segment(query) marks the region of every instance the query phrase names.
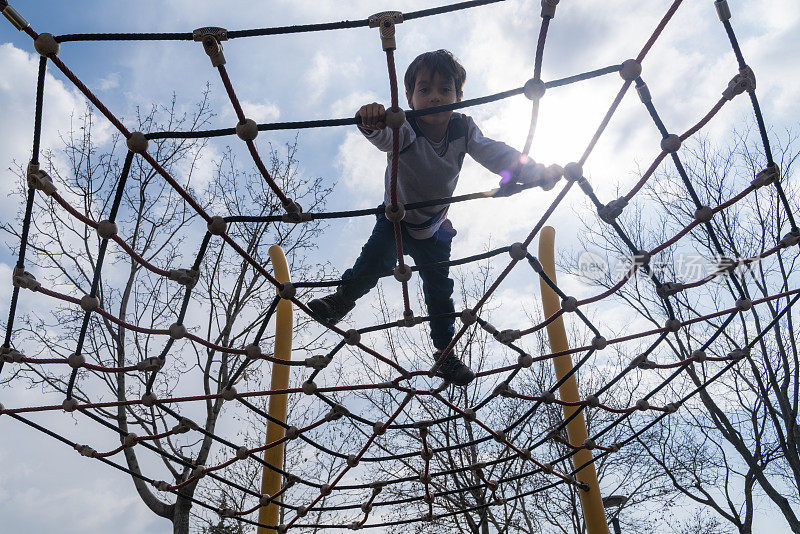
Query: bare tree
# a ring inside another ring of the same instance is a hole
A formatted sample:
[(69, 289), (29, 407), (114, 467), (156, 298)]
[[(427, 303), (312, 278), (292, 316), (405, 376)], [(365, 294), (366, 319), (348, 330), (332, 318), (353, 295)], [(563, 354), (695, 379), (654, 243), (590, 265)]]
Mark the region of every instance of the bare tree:
[[(800, 532), (800, 455), (797, 447), (798, 383), (798, 351), (794, 312), (791, 308), (778, 320), (791, 297), (770, 300), (748, 309), (746, 302), (796, 289), (798, 252), (784, 206), (773, 185), (767, 185), (712, 217), (713, 235), (701, 224), (651, 263), (662, 282), (694, 283), (708, 275), (708, 282), (679, 292), (669, 299), (679, 320), (684, 321), (743, 302), (740, 314), (727, 325), (723, 317), (692, 324), (669, 336), (651, 358), (666, 363), (689, 358), (710, 339), (714, 340), (705, 351), (706, 356), (724, 356), (742, 347), (753, 345), (747, 357), (708, 387), (702, 387), (725, 364), (693, 362), (666, 390), (672, 398), (679, 398), (698, 387), (702, 389), (681, 410), (641, 437), (639, 443), (669, 483), (673, 503), (688, 502), (711, 511), (687, 531), (703, 532), (710, 528), (750, 533), (766, 502), (783, 518), (792, 532)], [(729, 146), (716, 146), (704, 139), (682, 147), (680, 154), (688, 179), (703, 205), (716, 207), (742, 192), (766, 167), (763, 147), (753, 142), (750, 132), (735, 134)], [(671, 237), (695, 218), (696, 207), (678, 171), (667, 165), (619, 220), (633, 241), (647, 251)], [(630, 306), (645, 322), (662, 327), (668, 315), (664, 302), (647, 279), (637, 279), (626, 284), (614, 298)], [(780, 181), (793, 213), (798, 211), (794, 165), (798, 157), (797, 135), (786, 131), (774, 148), (781, 174)], [(586, 224), (587, 249), (610, 258), (626, 256), (625, 245), (604, 222)], [(618, 281), (612, 275), (595, 279), (599, 286), (609, 287)], [(785, 240), (777, 252), (765, 254)], [(714, 334), (725, 326), (719, 338)], [(759, 336), (774, 321), (774, 326)]]
[[(28, 356), (68, 357), (82, 338), (82, 353), (88, 363), (111, 368), (128, 367), (160, 355), (165, 356), (158, 372), (102, 372), (80, 367), (71, 394), (80, 402), (141, 400), (150, 380), (156, 398), (220, 393), (242, 368), (239, 380), (262, 375), (263, 361), (228, 352), (218, 347), (241, 348), (257, 339), (276, 289), (235, 252), (214, 238), (207, 242), (202, 260), (197, 258), (207, 225), (179, 194), (144, 160), (135, 156), (122, 195), (117, 220), (119, 234), (144, 261), (139, 261), (110, 241), (97, 293), (101, 308), (125, 322), (152, 329), (167, 329), (181, 317), (188, 331), (212, 343), (203, 345), (152, 333), (135, 332), (97, 314), (90, 314), (85, 338), (80, 335), (84, 312), (70, 303), (54, 304), (52, 310), (38, 309), (17, 319), (13, 340)], [(196, 477), (216, 452), (213, 436), (224, 404), (221, 397), (195, 404), (123, 405), (113, 409), (83, 410), (86, 414), (118, 431), (125, 463), (141, 500), (153, 513), (172, 522), (174, 533), (189, 533), (191, 500), (208, 478)], [(258, 173), (237, 161), (237, 151), (227, 147), (216, 161), (209, 161), (206, 139), (151, 139), (148, 152), (212, 215), (281, 215), (283, 208)], [(97, 141), (95, 117), (88, 108), (63, 136), (64, 148), (44, 155), (41, 166), (51, 174), (61, 196), (77, 210), (96, 222), (106, 218), (121, 179), (123, 144), (117, 134), (106, 143)], [(88, 294), (98, 262), (99, 235), (48, 197), (36, 196), (25, 267), (36, 274), (44, 286), (70, 295)], [(265, 247), (278, 243), (287, 253), (292, 271), (304, 278), (314, 278), (317, 268), (305, 261), (305, 251), (312, 247), (321, 227), (318, 222), (290, 226), (264, 222), (230, 223), (227, 232), (258, 262), (270, 268)], [(269, 168), (279, 187), (308, 210), (322, 209), (329, 190), (317, 179), (300, 175), (296, 141), (283, 149), (269, 148)], [(136, 129), (144, 132), (181, 129), (194, 131), (209, 125), (208, 89), (192, 113), (179, 112), (174, 98), (169, 106), (136, 111)], [(1, 382), (13, 385), (25, 381), (48, 392), (67, 392), (70, 378), (61, 366), (24, 365), (5, 372)], [(187, 268), (199, 261), (198, 281), (187, 301), (186, 288), (153, 271)], [(180, 489), (176, 494), (156, 490), (135, 475), (150, 477), (159, 469)], [(3, 224), (2, 229), (19, 243), (20, 235), (18, 224)], [(260, 343), (267, 348), (273, 334), (262, 329)], [(144, 449), (147, 443), (159, 456)], [(95, 425), (86, 419), (81, 425)]]

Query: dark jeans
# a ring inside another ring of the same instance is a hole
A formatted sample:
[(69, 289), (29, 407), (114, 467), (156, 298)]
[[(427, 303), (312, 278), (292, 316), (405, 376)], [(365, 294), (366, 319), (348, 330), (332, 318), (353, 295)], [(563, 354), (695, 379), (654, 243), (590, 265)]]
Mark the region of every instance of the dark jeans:
[[(343, 284), (339, 287), (345, 297), (354, 301), (369, 292), (377, 283), (379, 277), (391, 274), (397, 262), (397, 257), (393, 225), (382, 212), (377, 215), (377, 220), (372, 232), (354, 265), (342, 275)], [(455, 232), (447, 220), (432, 237), (425, 239), (413, 239), (408, 233), (405, 226), (401, 223), (404, 254), (410, 255), (417, 266), (450, 260), (451, 242)], [(423, 293), (429, 316), (455, 312), (452, 297), (454, 282), (449, 277), (449, 266), (417, 271), (422, 281)], [(454, 336), (454, 317), (431, 319), (430, 324), (432, 342), (437, 349), (445, 349)]]

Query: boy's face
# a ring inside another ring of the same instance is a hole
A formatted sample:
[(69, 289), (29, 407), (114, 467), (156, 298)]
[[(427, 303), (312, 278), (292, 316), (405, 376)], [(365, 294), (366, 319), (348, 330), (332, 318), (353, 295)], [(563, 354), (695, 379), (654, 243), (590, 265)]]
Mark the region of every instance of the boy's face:
[[(443, 76), (437, 72), (432, 75), (427, 69), (422, 69), (417, 76), (412, 94), (407, 92), (407, 98), (410, 106), (414, 111), (436, 106), (455, 103), (461, 100), (457, 93), (454, 80)], [(417, 117), (420, 122), (430, 125), (447, 124), (453, 111), (445, 111), (439, 113)]]

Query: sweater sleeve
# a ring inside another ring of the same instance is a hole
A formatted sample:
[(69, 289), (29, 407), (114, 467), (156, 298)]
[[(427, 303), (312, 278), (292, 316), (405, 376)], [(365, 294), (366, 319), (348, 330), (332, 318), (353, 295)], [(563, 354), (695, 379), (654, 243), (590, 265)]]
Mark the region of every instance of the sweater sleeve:
[(467, 153), (475, 160), (483, 166), (495, 174), (499, 174), (503, 171), (514, 173), (520, 164), (521, 153), (515, 149), (502, 142), (494, 140), (484, 136), (471, 117), (465, 116), (467, 123)]
[[(392, 129), (387, 127), (381, 130), (372, 130), (374, 131), (365, 130), (359, 127), (359, 129), (370, 142), (383, 152), (389, 152), (392, 150), (393, 140)], [(400, 149), (402, 150), (413, 142), (416, 136), (410, 124), (406, 121), (399, 129), (400, 141)]]

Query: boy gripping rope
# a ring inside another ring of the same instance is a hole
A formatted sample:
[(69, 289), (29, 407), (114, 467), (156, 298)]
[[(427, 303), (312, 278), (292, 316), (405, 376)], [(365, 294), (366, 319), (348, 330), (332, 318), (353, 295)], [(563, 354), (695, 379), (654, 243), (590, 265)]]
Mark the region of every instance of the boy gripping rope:
[[(453, 196), (466, 153), (489, 170), (502, 176), (501, 186), (518, 182), (550, 189), (560, 177), (545, 177), (544, 168), (504, 143), (485, 137), (470, 117), (450, 110), (409, 119), (399, 128), (400, 144), (397, 189), (398, 202), (402, 205)], [(309, 301), (308, 306), (320, 320), (334, 325), (355, 307), (355, 301), (375, 286), (379, 278), (392, 273), (397, 261), (393, 224), (380, 212), (371, 234), (354, 265), (342, 274), (342, 283), (334, 293)], [(466, 71), (448, 50), (438, 50), (421, 54), (408, 67), (403, 80), (410, 109), (419, 110), (461, 101)], [(447, 216), (448, 207), (435, 206), (408, 211), (400, 224), (405, 251), (419, 265), (450, 261), (451, 240), (457, 233)], [(436, 351), (433, 356), (435, 362), (454, 337), (454, 304), (452, 298), (454, 283), (449, 276), (449, 267), (444, 266), (419, 271), (430, 322), (431, 337)], [(385, 127), (385, 106), (372, 102), (361, 107), (357, 114), (361, 121), (359, 128), (368, 140), (387, 155), (384, 204), (390, 205), (392, 130)], [(437, 370), (454, 385), (465, 385), (474, 379), (474, 373), (451, 351)]]

